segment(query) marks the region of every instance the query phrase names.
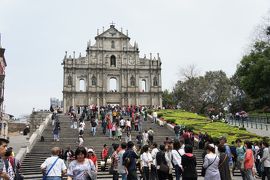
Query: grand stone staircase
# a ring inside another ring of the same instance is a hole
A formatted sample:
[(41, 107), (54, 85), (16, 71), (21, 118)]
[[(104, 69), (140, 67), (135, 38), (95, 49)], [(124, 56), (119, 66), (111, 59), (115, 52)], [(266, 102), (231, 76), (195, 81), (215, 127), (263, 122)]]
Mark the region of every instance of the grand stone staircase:
[[(46, 129), (45, 129), (42, 135), (46, 140), (43, 142), (37, 142), (33, 148), (30, 153), (27, 154), (22, 163), (22, 172), (26, 180), (27, 179), (42, 179), (42, 175), (41, 173), (40, 166), (46, 158), (50, 156), (50, 148), (57, 146), (64, 149), (64, 151), (69, 144), (74, 151), (78, 144), (76, 143), (78, 135), (78, 129), (70, 129), (70, 120), (67, 116), (63, 115), (59, 115), (60, 124), (61, 128), (60, 141), (58, 142), (53, 142), (52, 127), (50, 123)], [(105, 172), (100, 171), (100, 156), (103, 146), (103, 144), (107, 144), (109, 146), (113, 143), (122, 143), (117, 140), (112, 140), (102, 134), (102, 130), (99, 124), (95, 138), (90, 133), (90, 121), (86, 121), (86, 126), (84, 134), (84, 146), (89, 147), (94, 147), (95, 153), (97, 154), (99, 167), (98, 174), (98, 179), (112, 179), (112, 175), (109, 174), (107, 168)], [(143, 122), (143, 129), (148, 129), (151, 127), (155, 133), (154, 138), (154, 142), (161, 144), (163, 143), (166, 137), (174, 138), (174, 133), (165, 127), (159, 127), (158, 125), (151, 123), (149, 119), (148, 121)], [(194, 152), (197, 158), (197, 169), (199, 175), (201, 171), (202, 161), (202, 156), (201, 158), (202, 151), (195, 149)], [(135, 143), (135, 138), (138, 133), (133, 131), (132, 134), (132, 139)], [(124, 132), (122, 139), (124, 142)]]

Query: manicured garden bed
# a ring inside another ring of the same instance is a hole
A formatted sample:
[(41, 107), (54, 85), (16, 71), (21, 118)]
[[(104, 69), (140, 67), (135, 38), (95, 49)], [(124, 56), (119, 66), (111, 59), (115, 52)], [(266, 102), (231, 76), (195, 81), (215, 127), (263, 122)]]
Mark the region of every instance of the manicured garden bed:
[(218, 138), (222, 136), (226, 136), (229, 144), (233, 141), (235, 141), (238, 137), (242, 140), (258, 141), (262, 139), (262, 138), (245, 130), (241, 130), (240, 131), (238, 127), (231, 126), (226, 123), (218, 121), (214, 122), (207, 117), (192, 113), (180, 110), (160, 110), (159, 112), (158, 110), (158, 115), (162, 120), (162, 118), (168, 122), (172, 124), (177, 124), (187, 126), (188, 128), (192, 128), (193, 130), (196, 134), (200, 132), (204, 133), (207, 132), (210, 136), (214, 138)]

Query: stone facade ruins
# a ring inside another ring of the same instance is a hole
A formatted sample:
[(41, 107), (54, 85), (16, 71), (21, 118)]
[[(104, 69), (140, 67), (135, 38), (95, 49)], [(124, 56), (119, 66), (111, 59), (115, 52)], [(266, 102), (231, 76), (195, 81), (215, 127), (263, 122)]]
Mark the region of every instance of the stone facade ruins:
[(63, 80), (63, 98), (64, 112), (68, 111), (69, 107), (71, 106), (75, 107), (86, 106), (93, 104), (99, 106), (111, 104), (126, 105), (137, 105), (162, 107), (162, 94), (161, 71), (161, 60), (158, 53), (154, 58), (151, 53), (149, 58), (146, 57), (140, 58), (138, 45), (135, 41), (131, 46), (130, 37), (122, 32), (117, 30), (114, 25), (110, 25), (110, 28), (95, 37), (95, 42), (92, 46), (90, 41), (88, 42), (85, 57), (80, 56), (75, 58), (75, 52), (73, 52), (73, 56), (66, 54), (62, 63), (64, 71)]

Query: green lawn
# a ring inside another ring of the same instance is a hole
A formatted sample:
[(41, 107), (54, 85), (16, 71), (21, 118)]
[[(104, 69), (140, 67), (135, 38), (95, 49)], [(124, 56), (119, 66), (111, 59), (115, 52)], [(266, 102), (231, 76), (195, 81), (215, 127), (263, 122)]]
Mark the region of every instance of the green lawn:
[(180, 110), (161, 110), (157, 113), (159, 114), (163, 114), (164, 115), (162, 117), (166, 120), (173, 120), (177, 124), (188, 126), (192, 126), (194, 128), (194, 132), (196, 133), (200, 132), (204, 133), (206, 132), (214, 138), (218, 138), (221, 136), (226, 136), (228, 140), (228, 143), (230, 143), (238, 138), (242, 140), (258, 141), (262, 138), (245, 130), (240, 130), (238, 129), (240, 128), (231, 126), (223, 122), (213, 122), (206, 117), (204, 116), (198, 115), (194, 113), (187, 112)]

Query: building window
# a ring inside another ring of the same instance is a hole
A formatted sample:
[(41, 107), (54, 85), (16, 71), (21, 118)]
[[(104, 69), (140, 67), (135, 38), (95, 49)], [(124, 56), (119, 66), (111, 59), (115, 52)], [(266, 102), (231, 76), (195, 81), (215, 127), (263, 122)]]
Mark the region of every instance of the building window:
[(153, 80), (153, 86), (158, 86), (158, 81), (157, 77), (154, 77)]
[(131, 86), (135, 86), (136, 82), (135, 83), (135, 79), (133, 75), (130, 79), (130, 82)]
[(113, 54), (110, 58), (110, 66), (112, 67), (116, 67), (116, 58)]
[(68, 77), (68, 85), (72, 86), (72, 78), (70, 74)]
[(115, 48), (115, 42), (113, 41), (111, 41), (111, 48)]
[(96, 86), (97, 84), (97, 80), (95, 76), (92, 76), (92, 86)]
[(141, 92), (146, 92), (146, 80), (144, 78), (141, 82)]
[(79, 90), (84, 92), (85, 90), (85, 80), (84, 79), (80, 79), (79, 84)]
[(110, 78), (109, 85), (109, 91), (112, 92), (117, 92), (117, 82), (116, 78)]

